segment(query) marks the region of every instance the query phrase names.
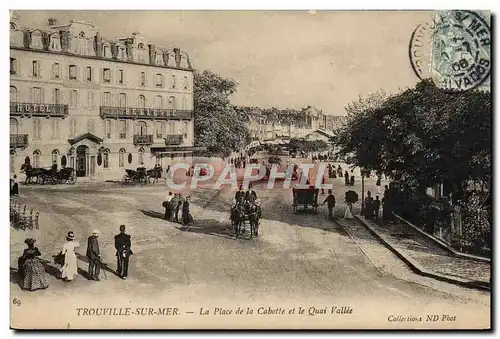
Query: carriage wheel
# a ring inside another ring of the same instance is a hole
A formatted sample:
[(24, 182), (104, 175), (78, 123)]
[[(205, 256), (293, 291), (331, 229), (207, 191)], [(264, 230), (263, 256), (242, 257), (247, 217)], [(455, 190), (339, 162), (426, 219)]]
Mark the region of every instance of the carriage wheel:
[(127, 183), (129, 179), (130, 178), (126, 175), (124, 175), (121, 181), (122, 186), (123, 185)]
[(144, 185), (148, 183), (148, 178), (146, 177), (140, 177), (139, 179), (139, 183), (142, 185)]
[(68, 178), (68, 183), (72, 185), (73, 185), (77, 182), (77, 178), (75, 173), (72, 173), (69, 179)]

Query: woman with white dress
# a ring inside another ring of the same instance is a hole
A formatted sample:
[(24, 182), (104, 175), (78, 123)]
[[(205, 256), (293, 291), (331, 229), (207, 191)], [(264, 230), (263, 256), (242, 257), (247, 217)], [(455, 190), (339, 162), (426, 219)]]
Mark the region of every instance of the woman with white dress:
[(77, 265), (77, 258), (75, 252), (75, 248), (79, 247), (79, 243), (75, 239), (73, 232), (69, 231), (67, 235), (67, 242), (63, 246), (61, 254), (64, 255), (64, 264), (61, 269), (61, 276), (63, 280), (67, 282), (72, 281), (77, 273), (78, 268)]

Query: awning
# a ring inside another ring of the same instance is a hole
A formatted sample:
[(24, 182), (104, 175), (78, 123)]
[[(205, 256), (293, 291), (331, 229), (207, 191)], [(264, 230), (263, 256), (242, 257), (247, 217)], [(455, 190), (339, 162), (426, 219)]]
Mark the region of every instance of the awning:
[(157, 155), (163, 155), (161, 154), (167, 155), (178, 154), (205, 151), (208, 149), (206, 147), (188, 146), (172, 146), (170, 147), (152, 147), (150, 148), (151, 152)]

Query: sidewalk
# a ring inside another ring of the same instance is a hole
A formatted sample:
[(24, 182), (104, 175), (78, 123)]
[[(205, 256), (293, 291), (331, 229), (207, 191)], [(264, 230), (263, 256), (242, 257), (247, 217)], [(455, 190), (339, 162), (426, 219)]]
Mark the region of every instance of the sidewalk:
[(382, 226), (361, 216), (357, 216), (358, 220), (387, 247), (392, 251), (414, 271), (419, 274), (462, 286), (485, 290), (491, 290), (491, 263), (459, 257), (458, 257), (439, 246), (432, 239), (428, 238), (416, 231), (398, 221), (389, 223)]

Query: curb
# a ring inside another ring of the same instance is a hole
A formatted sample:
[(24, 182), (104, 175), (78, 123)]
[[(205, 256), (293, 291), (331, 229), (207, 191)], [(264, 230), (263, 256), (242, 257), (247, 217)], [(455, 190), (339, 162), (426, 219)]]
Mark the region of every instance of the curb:
[(359, 216), (354, 217), (359, 221), (378, 239), (399, 258), (406, 264), (416, 273), (420, 275), (453, 284), (465, 287), (470, 288), (486, 291), (491, 291), (490, 283), (485, 283), (478, 281), (473, 281), (460, 278), (456, 277), (452, 277), (430, 271), (427, 270), (414, 260), (410, 259), (410, 257), (403, 254), (403, 251), (399, 250), (394, 246), (384, 239), (384, 236), (382, 235), (372, 227), (368, 223), (363, 217)]
[(408, 221), (393, 212), (393, 215), (402, 222), (411, 227), (415, 230), (429, 239), (433, 241), (439, 246), (445, 250), (449, 252), (455, 256), (471, 260), (484, 262), (491, 263), (491, 259), (490, 258), (473, 255), (468, 254), (460, 252), (450, 246), (441, 240), (426, 232), (420, 229), (420, 228)]

